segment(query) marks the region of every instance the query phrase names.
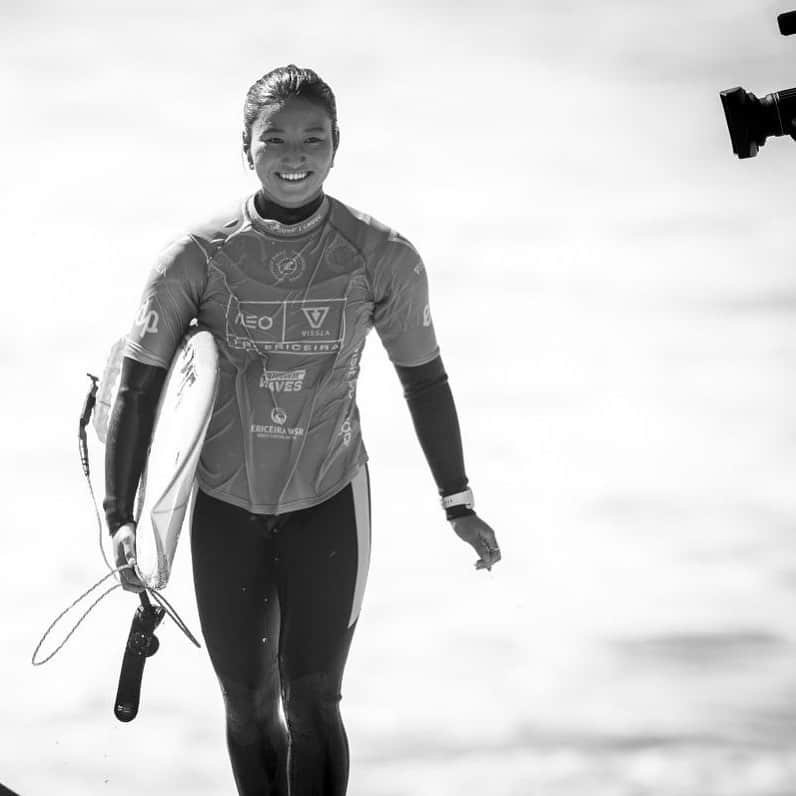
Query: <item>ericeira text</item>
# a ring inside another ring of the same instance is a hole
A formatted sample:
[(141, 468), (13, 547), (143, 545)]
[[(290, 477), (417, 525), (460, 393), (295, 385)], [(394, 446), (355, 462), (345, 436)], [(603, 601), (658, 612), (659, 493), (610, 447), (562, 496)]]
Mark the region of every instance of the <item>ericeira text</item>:
[(298, 427), (288, 427), (277, 425), (251, 424), (251, 433), (260, 436), (280, 438), (298, 437), (304, 435), (304, 428)]

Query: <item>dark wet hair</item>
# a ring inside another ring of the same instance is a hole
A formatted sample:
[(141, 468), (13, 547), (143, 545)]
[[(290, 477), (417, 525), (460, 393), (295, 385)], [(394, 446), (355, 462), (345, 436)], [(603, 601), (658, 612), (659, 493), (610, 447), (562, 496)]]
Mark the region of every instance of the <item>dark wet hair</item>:
[(243, 149), (248, 157), (251, 143), (251, 128), (264, 107), (271, 106), (280, 106), (293, 97), (298, 97), (317, 104), (327, 112), (332, 122), (333, 149), (336, 153), (340, 136), (337, 118), (336, 102), (332, 89), (315, 71), (291, 64), (272, 70), (261, 77), (249, 88), (244, 105), (244, 118)]

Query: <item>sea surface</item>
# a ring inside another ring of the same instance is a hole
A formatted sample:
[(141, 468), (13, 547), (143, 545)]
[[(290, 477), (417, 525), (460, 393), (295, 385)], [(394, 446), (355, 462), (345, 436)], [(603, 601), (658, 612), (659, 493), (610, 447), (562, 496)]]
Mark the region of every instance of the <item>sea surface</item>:
[[(418, 246), (428, 266), (434, 320), (462, 426), (466, 465), (480, 515), (495, 528), (505, 559), (489, 573), (473, 570), (474, 555), (446, 526), (393, 369), (375, 334), (365, 352), (358, 397), (372, 475), (374, 549), (367, 594), (344, 681), (342, 706), (352, 751), (350, 796), (796, 796), (796, 271), (793, 213), (796, 143), (771, 138), (755, 159), (739, 161), (732, 153), (717, 92), (739, 84), (760, 95), (796, 84), (796, 43), (776, 34), (777, 7), (768, 2), (572, 3), (515, 2), (295, 3), (274, 8), (253, 2), (4, 1), (0, 14), (2, 126), (0, 205), (4, 234), (0, 409), (4, 420), (0, 521), (3, 529), (0, 781), (23, 796), (162, 793), (208, 796), (234, 792), (225, 750), (222, 702), (205, 650), (194, 650), (168, 620), (160, 629), (161, 650), (147, 663), (140, 717), (123, 726), (111, 714), (118, 672), (135, 598), (116, 590), (97, 606), (49, 664), (31, 667), (31, 651), (54, 617), (104, 574), (96, 521), (76, 451), (77, 422), (88, 379), (129, 324), (152, 258), (180, 230), (255, 187), (239, 156), (241, 102), (250, 83), (273, 66), (290, 62), (316, 67), (337, 92), (343, 141), (326, 190), (398, 229)], [(181, 543), (167, 596), (197, 633), (187, 537)]]

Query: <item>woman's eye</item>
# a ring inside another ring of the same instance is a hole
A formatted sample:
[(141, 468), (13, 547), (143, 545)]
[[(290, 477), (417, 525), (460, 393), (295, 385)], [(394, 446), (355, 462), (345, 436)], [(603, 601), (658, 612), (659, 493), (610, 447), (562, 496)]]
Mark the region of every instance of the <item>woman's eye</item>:
[(271, 137), (264, 139), (265, 143), (270, 144), (278, 144), (283, 142), (284, 141), (280, 138), (276, 137)]
[(322, 141), (323, 140), (317, 137), (311, 137), (307, 139), (306, 139), (308, 143), (321, 143)]

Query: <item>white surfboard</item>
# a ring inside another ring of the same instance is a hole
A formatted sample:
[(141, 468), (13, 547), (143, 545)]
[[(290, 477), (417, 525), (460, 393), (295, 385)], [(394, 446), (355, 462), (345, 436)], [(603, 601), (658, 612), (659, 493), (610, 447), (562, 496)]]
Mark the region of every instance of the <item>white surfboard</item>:
[[(179, 537), (195, 484), (195, 473), (213, 409), (218, 381), (218, 351), (211, 333), (206, 330), (192, 330), (184, 339), (175, 354), (165, 382), (157, 410), (151, 445), (136, 499), (136, 572), (141, 581), (151, 588), (163, 588), (167, 584)], [(94, 416), (94, 426), (98, 439), (104, 443), (109, 418), (118, 389), (124, 341), (119, 341), (113, 347), (100, 384)]]

